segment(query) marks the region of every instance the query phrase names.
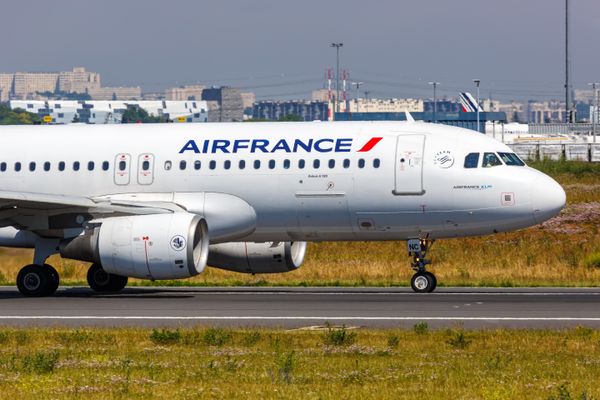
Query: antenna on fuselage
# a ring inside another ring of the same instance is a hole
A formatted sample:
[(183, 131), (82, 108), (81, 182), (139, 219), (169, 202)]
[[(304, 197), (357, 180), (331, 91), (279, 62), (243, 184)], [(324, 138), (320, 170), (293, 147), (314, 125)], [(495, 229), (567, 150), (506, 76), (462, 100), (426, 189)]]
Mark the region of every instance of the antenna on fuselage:
[(414, 118), (412, 116), (409, 111), (405, 111), (406, 121), (411, 122), (415, 122)]

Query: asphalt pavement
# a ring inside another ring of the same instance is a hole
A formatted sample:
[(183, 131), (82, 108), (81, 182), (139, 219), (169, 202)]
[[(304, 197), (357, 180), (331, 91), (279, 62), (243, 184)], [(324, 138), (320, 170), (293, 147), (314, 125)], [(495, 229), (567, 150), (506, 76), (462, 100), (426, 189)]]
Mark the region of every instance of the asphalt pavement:
[(415, 294), (408, 288), (307, 288), (265, 287), (257, 288), (131, 287), (118, 294), (98, 294), (85, 287), (61, 287), (53, 297), (39, 298), (25, 298), (13, 287), (0, 287), (0, 326), (102, 326), (106, 327), (127, 326), (159, 327), (196, 326), (276, 327), (288, 329), (319, 326), (327, 324), (378, 328), (409, 327), (424, 321), (432, 328), (453, 327), (476, 328), (561, 328), (577, 326), (600, 327), (600, 288), (439, 288), (433, 294)]

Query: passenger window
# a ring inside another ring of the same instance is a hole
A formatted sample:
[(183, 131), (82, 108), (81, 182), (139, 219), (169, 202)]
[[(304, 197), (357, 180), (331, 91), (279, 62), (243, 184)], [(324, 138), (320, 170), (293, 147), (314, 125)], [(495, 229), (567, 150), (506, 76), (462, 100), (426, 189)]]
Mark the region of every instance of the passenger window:
[(194, 169), (196, 170), (200, 170), (201, 168), (201, 162), (200, 160), (196, 160), (194, 163)]
[(289, 169), (291, 164), (289, 159), (285, 159), (283, 163), (284, 170), (285, 169)]
[(59, 162), (58, 167), (59, 171), (64, 171), (66, 166), (65, 162), (64, 161), (60, 161), (62, 162)]
[(51, 166), (50, 162), (45, 162), (44, 165), (44, 171), (50, 171)]
[[(123, 160), (119, 162), (118, 167), (119, 171), (125, 171), (127, 166), (127, 165), (126, 161)], [(169, 168), (170, 170), (171, 166), (169, 163)], [(79, 164), (78, 162), (77, 164)]]
[(377, 158), (373, 160), (373, 167), (375, 168), (379, 168), (380, 166), (380, 159)]
[(209, 167), (212, 171), (213, 170), (216, 168), (216, 162), (215, 160), (211, 160), (209, 163)]
[(276, 164), (275, 165), (275, 160), (269, 160), (269, 164), (268, 162), (269, 169), (274, 169)]
[(331, 169), (335, 168), (335, 161), (334, 159), (330, 159), (328, 163), (328, 167)]
[(35, 171), (36, 167), (36, 163), (34, 162), (30, 162), (29, 166), (29, 170), (32, 172)]
[(181, 160), (179, 166), (180, 170), (185, 170), (187, 166), (187, 162), (185, 160)]
[(316, 159), (314, 160), (313, 161), (313, 168), (318, 169), (320, 166), (320, 160)]
[(343, 163), (343, 167), (346, 169), (349, 168), (350, 164), (350, 160), (348, 159), (344, 159)]
[(482, 167), (486, 168), (503, 165), (502, 164), (502, 163), (498, 157), (495, 153), (484, 153)]
[(93, 171), (95, 167), (95, 163), (93, 161), (89, 161), (91, 162), (88, 162), (88, 169), (89, 171)]
[(479, 160), (479, 153), (469, 153), (465, 158), (464, 164), (464, 168), (477, 168)]
[(16, 162), (14, 166), (15, 170), (15, 171), (19, 172), (21, 169), (21, 164), (20, 162)]
[[(74, 171), (78, 171), (80, 168), (80, 162), (77, 161), (73, 163), (73, 169)], [(125, 164), (124, 160), (123, 162), (122, 160), (121, 163)], [(124, 170), (124, 169), (125, 168), (121, 169)]]
[(164, 165), (164, 169), (168, 171), (171, 170), (172, 166), (172, 162), (170, 161), (165, 161)]
[(2, 162), (1, 164), (0, 162), (0, 170), (1, 172), (5, 172), (7, 168), (7, 166), (6, 162)]
[(298, 161), (298, 168), (300, 169), (304, 169), (305, 167), (305, 161), (306, 160), (302, 159)]
[(259, 169), (261, 164), (260, 160), (255, 160), (254, 163), (254, 169)]
[(498, 154), (504, 163), (505, 164), (509, 166), (523, 166), (526, 164), (514, 153), (507, 153), (499, 152)]
[(102, 168), (104, 171), (108, 171), (109, 169), (109, 163), (108, 161), (104, 161), (102, 164)]
[(239, 163), (239, 169), (241, 170), (245, 169), (245, 164), (246, 166), (245, 160), (240, 160)]
[(148, 171), (150, 168), (150, 162), (148, 160), (144, 160), (142, 163), (142, 170), (144, 171)]
[(226, 160), (224, 163), (224, 169), (226, 169), (226, 170), (230, 169), (231, 165), (231, 161), (230, 160)]
[(365, 160), (363, 159), (359, 159), (358, 162), (358, 167), (362, 169), (363, 167), (364, 169), (365, 164)]

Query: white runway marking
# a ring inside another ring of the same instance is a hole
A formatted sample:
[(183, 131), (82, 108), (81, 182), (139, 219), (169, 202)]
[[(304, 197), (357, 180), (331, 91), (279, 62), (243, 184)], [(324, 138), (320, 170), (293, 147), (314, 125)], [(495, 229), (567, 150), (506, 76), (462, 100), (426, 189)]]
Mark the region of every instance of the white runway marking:
[(439, 317), (435, 316), (429, 317), (397, 316), (383, 316), (357, 317), (349, 316), (345, 317), (339, 316), (0, 316), (0, 320), (165, 320), (169, 321), (176, 320), (271, 320), (283, 320), (287, 321), (300, 320), (314, 320), (343, 321), (347, 320), (360, 321), (549, 321), (600, 322), (600, 317)]

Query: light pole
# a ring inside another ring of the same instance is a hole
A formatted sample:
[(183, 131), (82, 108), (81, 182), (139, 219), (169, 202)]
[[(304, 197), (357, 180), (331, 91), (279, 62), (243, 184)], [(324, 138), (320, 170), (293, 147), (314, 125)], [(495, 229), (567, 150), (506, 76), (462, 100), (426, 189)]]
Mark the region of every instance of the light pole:
[(600, 84), (595, 82), (593, 83), (588, 83), (588, 85), (592, 86), (593, 94), (593, 103), (591, 116), (592, 122), (593, 139), (593, 143), (596, 143), (596, 131), (597, 119), (599, 115), (598, 102), (598, 93), (597, 88)]
[(365, 112), (368, 112), (369, 98), (370, 91), (364, 91), (365, 99)]
[(480, 127), (480, 108), (479, 104), (480, 100), (480, 86), (481, 80), (479, 79), (473, 79), (473, 81), (475, 84), (477, 88), (477, 102), (476, 106), (477, 118), (477, 128), (478, 132), (481, 132)]
[(437, 106), (437, 99), (436, 92), (437, 86), (441, 83), (437, 82), (433, 81), (434, 82), (428, 82), (428, 84), (433, 86), (433, 91), (434, 97), (433, 95), (434, 100), (433, 119), (433, 123), (435, 123), (437, 122), (436, 118)]
[(352, 82), (352, 85), (354, 85), (356, 92), (356, 100), (355, 98), (356, 104), (356, 111), (358, 114), (359, 110), (359, 105), (358, 101), (359, 97), (359, 90), (360, 86), (364, 84), (364, 82)]
[(331, 47), (337, 48), (336, 49), (336, 99), (335, 108), (336, 112), (339, 112), (339, 77), (340, 73), (339, 66), (339, 52), (340, 48), (344, 45), (340, 42), (338, 43), (331, 43)]

